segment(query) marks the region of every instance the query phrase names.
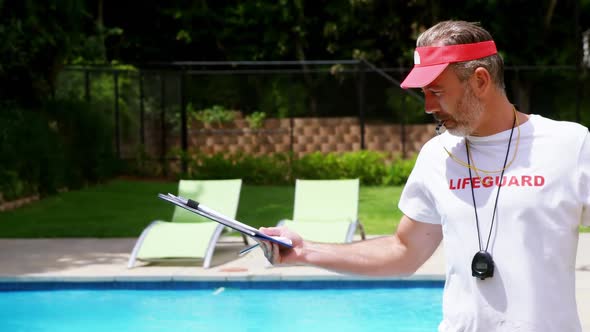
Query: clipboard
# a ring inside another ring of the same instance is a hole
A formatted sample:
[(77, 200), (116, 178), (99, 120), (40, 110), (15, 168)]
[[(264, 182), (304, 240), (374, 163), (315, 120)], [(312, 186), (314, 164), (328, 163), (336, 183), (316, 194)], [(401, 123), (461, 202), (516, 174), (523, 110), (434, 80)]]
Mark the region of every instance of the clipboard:
[(168, 193), (167, 195), (160, 193), (158, 195), (159, 198), (199, 215), (224, 225), (250, 237), (257, 241), (262, 240), (273, 242), (288, 248), (293, 248), (291, 241), (287, 238), (275, 237), (267, 235), (253, 227), (226, 216), (196, 201)]

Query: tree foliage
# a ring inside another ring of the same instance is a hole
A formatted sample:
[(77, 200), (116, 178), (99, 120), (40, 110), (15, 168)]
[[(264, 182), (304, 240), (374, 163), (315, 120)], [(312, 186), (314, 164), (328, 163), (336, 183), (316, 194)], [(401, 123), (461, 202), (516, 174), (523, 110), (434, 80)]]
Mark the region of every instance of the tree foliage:
[(83, 38), (83, 18), (85, 14), (84, 2), (76, 0), (58, 0), (47, 2), (28, 0), (6, 0), (0, 2), (0, 38), (2, 42), (0, 46), (0, 97), (4, 99), (16, 99), (25, 104), (37, 104), (42, 96), (49, 94), (58, 71), (63, 65), (64, 61), (74, 50)]
[(572, 65), (576, 63), (581, 43), (577, 32), (590, 29), (590, 0), (513, 0), (466, 0), (450, 3), (437, 0), (394, 0), (388, 1), (366, 0), (284, 0), (270, 1), (262, 0), (242, 1), (214, 0), (183, 1), (131, 0), (123, 4), (98, 0), (56, 0), (52, 1), (14, 0), (0, 0), (0, 36), (4, 42), (0, 45), (0, 68), (1, 98), (19, 99), (23, 102), (38, 101), (50, 93), (57, 73), (66, 62), (117, 62), (141, 64), (157, 61), (208, 60), (267, 60), (340, 59), (363, 58), (385, 67), (411, 66), (415, 37), (428, 26), (445, 19), (461, 19), (480, 22), (493, 33), (508, 65)]

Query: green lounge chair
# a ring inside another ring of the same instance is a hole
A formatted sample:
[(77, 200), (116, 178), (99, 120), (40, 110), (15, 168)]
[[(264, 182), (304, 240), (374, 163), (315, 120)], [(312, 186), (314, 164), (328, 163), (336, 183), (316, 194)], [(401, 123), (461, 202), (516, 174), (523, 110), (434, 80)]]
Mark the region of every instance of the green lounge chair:
[[(203, 268), (209, 268), (215, 247), (221, 234), (225, 227), (218, 223), (176, 206), (172, 218), (171, 222), (156, 220), (145, 228), (136, 243), (128, 263), (128, 268), (132, 268), (137, 260), (152, 262), (159, 261), (181, 260), (182, 261), (203, 259)], [(241, 179), (233, 179), (229, 180), (179, 180), (178, 195), (195, 200), (231, 218), (235, 218), (237, 211), (242, 181)], [(244, 243), (248, 244), (247, 240), (244, 235)]]
[(295, 187), (294, 212), (292, 220), (285, 219), (280, 221), (277, 225), (283, 225), (299, 233), (304, 239), (322, 242), (340, 243), (352, 241), (358, 228), (361, 233), (361, 239), (365, 239), (364, 228), (358, 218), (359, 186), (359, 179), (329, 180), (303, 180), (297, 179)]

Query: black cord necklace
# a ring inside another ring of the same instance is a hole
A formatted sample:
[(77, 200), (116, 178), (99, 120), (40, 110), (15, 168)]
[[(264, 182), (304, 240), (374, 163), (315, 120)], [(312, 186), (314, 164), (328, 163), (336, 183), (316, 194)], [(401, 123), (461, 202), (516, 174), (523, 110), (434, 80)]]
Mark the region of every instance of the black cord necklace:
[[(489, 277), (493, 277), (494, 269), (494, 262), (492, 257), (488, 250), (490, 240), (492, 231), (497, 209), (498, 201), (504, 173), (506, 166), (509, 154), (511, 143), (516, 121), (517, 114), (515, 114), (512, 127), (509, 138), (504, 164), (501, 173), (494, 205), (490, 228), (486, 244), (485, 249), (482, 249), (482, 244), (481, 240), (478, 215), (473, 186), (473, 181), (471, 167), (468, 167), (469, 172), (471, 192), (475, 215), (478, 239), (479, 251), (474, 255), (471, 266), (472, 270), (472, 276), (476, 277), (482, 280)], [(467, 140), (465, 144), (466, 148), (468, 165), (471, 166), (470, 157), (469, 144)]]

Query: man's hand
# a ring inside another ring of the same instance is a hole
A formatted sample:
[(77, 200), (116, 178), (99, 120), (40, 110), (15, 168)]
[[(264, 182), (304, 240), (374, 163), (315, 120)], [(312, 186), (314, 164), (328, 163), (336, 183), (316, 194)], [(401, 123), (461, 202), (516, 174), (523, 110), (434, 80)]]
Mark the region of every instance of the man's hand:
[(271, 236), (278, 236), (286, 238), (292, 241), (293, 248), (288, 248), (273, 242), (260, 240), (260, 244), (265, 256), (270, 263), (274, 265), (289, 264), (295, 264), (298, 262), (298, 258), (304, 243), (303, 239), (296, 233), (285, 227), (271, 227), (269, 228), (261, 227), (260, 231), (265, 234)]

